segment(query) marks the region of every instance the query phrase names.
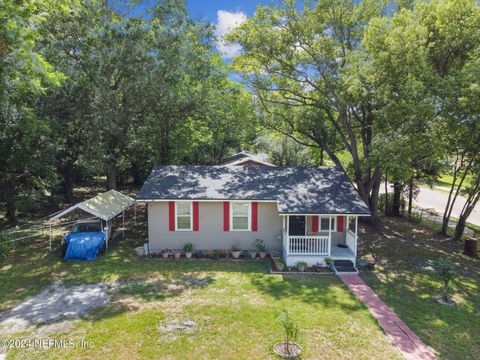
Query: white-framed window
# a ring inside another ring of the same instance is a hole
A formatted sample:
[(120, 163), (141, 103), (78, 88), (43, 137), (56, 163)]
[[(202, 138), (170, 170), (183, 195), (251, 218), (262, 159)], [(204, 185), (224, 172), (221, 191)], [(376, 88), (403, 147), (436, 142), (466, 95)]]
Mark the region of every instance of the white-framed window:
[(180, 202), (175, 202), (175, 231), (192, 231), (193, 219), (193, 202), (182, 201)]
[(334, 216), (330, 217), (326, 216), (322, 216), (321, 218), (320, 216), (320, 231), (329, 231), (331, 228), (331, 231), (336, 231), (336, 223), (335, 218)]
[(230, 230), (235, 231), (251, 231), (251, 202), (246, 202), (234, 201), (230, 203)]

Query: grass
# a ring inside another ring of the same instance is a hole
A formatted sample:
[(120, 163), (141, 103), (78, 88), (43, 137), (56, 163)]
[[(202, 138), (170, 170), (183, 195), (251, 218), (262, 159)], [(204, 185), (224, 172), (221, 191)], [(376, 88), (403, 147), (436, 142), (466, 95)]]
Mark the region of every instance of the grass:
[[(10, 349), (7, 358), (35, 358), (58, 359), (81, 358), (178, 359), (191, 358), (214, 359), (276, 359), (272, 349), (274, 344), (282, 339), (281, 329), (276, 321), (276, 312), (285, 308), (291, 312), (301, 328), (299, 343), (304, 347), (304, 359), (320, 358), (396, 359), (400, 357), (369, 312), (335, 276), (282, 276), (269, 274), (267, 263), (260, 261), (248, 261), (238, 262), (193, 260), (189, 261), (146, 261), (137, 259), (133, 254), (137, 241), (126, 241), (117, 245), (106, 255), (93, 262), (62, 262), (57, 253), (46, 254), (45, 242), (38, 241), (17, 250), (12, 257), (0, 264), (0, 310), (6, 310), (16, 302), (38, 292), (54, 281), (61, 280), (68, 286), (86, 283), (107, 282), (118, 280), (128, 285), (112, 295), (112, 305), (94, 311), (63, 332), (49, 334), (47, 338), (64, 339), (84, 339), (94, 343), (93, 349), (81, 348), (64, 349), (54, 348), (40, 350), (24, 349)], [(192, 334), (180, 334), (172, 338), (161, 334), (157, 328), (160, 322), (175, 320), (194, 320), (198, 326)], [(34, 338), (36, 333), (22, 333), (21, 338)]]
[[(426, 344), (433, 347), (443, 359), (480, 359), (480, 260), (467, 257), (462, 254), (462, 245), (449, 240), (426, 228), (422, 225), (402, 219), (395, 219), (383, 217), (377, 227), (362, 227), (360, 254), (375, 258), (378, 264), (376, 271), (367, 273), (362, 277), (376, 292), (422, 339)], [(447, 307), (438, 303), (437, 298), (441, 292), (441, 282), (439, 277), (431, 268), (431, 261), (441, 257), (447, 257), (456, 263), (459, 275), (453, 283), (457, 307)]]

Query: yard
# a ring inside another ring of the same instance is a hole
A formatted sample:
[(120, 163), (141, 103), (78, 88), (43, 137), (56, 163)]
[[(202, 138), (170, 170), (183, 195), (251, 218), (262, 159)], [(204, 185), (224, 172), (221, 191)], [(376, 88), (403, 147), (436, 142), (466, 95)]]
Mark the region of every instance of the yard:
[[(442, 359), (480, 359), (480, 260), (469, 258), (462, 254), (462, 245), (451, 241), (413, 222), (401, 219), (383, 218), (379, 227), (362, 227), (361, 253), (372, 257), (382, 264), (373, 272), (366, 273), (362, 277), (376, 292), (426, 344), (434, 348)], [(440, 292), (441, 284), (440, 279), (432, 267), (432, 261), (441, 257), (446, 257), (455, 262), (458, 272), (458, 277), (454, 282), (456, 306), (450, 307), (438, 304), (436, 299)]]
[[(229, 262), (212, 260), (172, 261), (155, 260), (147, 261), (136, 259), (133, 250), (135, 243), (127, 241), (114, 247), (108, 255), (93, 262), (62, 262), (56, 254), (46, 255), (43, 242), (41, 249), (32, 244), (15, 253), (15, 258), (0, 265), (0, 287), (1, 310), (11, 309), (15, 303), (39, 292), (59, 280), (67, 289), (84, 284), (109, 284), (109, 303), (88, 313), (75, 321), (59, 318), (56, 323), (22, 330), (18, 333), (1, 336), (8, 339), (29, 338), (81, 339), (93, 342), (93, 348), (10, 349), (7, 358), (116, 358), (164, 358), (175, 359), (194, 358), (225, 359), (276, 358), (272, 351), (273, 344), (281, 339), (282, 335), (275, 319), (277, 311), (286, 308), (293, 314), (301, 329), (300, 343), (304, 348), (304, 358), (331, 358), (400, 359), (399, 355), (368, 311), (336, 277), (330, 275), (308, 276), (282, 276), (269, 274), (267, 264), (260, 261)], [(183, 321), (191, 321), (195, 325), (187, 331), (168, 331), (169, 327)]]
[[(93, 348), (10, 349), (7, 358), (87, 358), (103, 356), (109, 358), (224, 358), (275, 358), (271, 347), (283, 336), (274, 316), (281, 308), (290, 310), (302, 329), (299, 341), (304, 348), (304, 358), (401, 358), (368, 311), (334, 275), (296, 276), (269, 275), (267, 263), (259, 261), (230, 262), (217, 260), (166, 261), (160, 260), (144, 261), (135, 257), (133, 249), (144, 236), (141, 231), (145, 224), (139, 223), (137, 227), (131, 227), (126, 239), (117, 243), (109, 253), (93, 262), (62, 262), (56, 252), (47, 255), (45, 239), (18, 247), (10, 258), (0, 264), (0, 319), (20, 302), (46, 291), (54, 291), (52, 284), (59, 284), (68, 290), (80, 286), (107, 287), (108, 303), (87, 312), (75, 320), (59, 317), (51, 324), (22, 329), (16, 333), (2, 334), (2, 338), (15, 339), (21, 338), (80, 339), (93, 342)], [(400, 219), (383, 218), (377, 227), (361, 226), (361, 254), (375, 258), (379, 264), (374, 272), (361, 275), (386, 303), (443, 359), (478, 359), (480, 355), (480, 261), (461, 256), (461, 245), (452, 242), (415, 223)], [(454, 283), (457, 306), (452, 308), (437, 304), (436, 297), (440, 292), (440, 280), (431, 267), (431, 261), (444, 255), (457, 262), (459, 277)], [(193, 326), (185, 330), (168, 330), (188, 320)]]

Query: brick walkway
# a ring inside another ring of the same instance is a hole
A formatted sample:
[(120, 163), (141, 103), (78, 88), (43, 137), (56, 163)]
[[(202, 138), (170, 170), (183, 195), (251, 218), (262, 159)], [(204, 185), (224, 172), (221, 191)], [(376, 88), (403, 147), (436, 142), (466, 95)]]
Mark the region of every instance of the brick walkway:
[(392, 343), (396, 346), (406, 359), (411, 360), (415, 360), (419, 359), (426, 360), (438, 359), (435, 355), (422, 341), (398, 316), (394, 311), (390, 309), (358, 275), (343, 275), (339, 277), (350, 289), (368, 308), (372, 314), (378, 321), (390, 339)]

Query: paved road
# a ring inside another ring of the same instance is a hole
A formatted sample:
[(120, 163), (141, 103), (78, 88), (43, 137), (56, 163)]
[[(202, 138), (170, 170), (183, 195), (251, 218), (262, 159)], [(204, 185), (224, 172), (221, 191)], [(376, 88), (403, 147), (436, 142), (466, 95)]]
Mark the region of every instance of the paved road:
[[(433, 190), (427, 187), (420, 187), (420, 191), (415, 202), (418, 205), (423, 208), (432, 208), (442, 216), (448, 200), (448, 193), (440, 191)], [(477, 203), (476, 207), (475, 207), (467, 221), (473, 224), (480, 226), (480, 204)], [(455, 205), (452, 211), (452, 216), (458, 218), (461, 212), (462, 208), (465, 203), (466, 199), (460, 196), (456, 200)], [(380, 193), (384, 193), (384, 186), (383, 183), (380, 189)], [(389, 192), (392, 191), (390, 186), (389, 188)]]
[[(446, 204), (448, 200), (448, 193), (433, 190), (427, 187), (421, 187), (419, 195), (417, 196), (416, 203), (425, 208), (434, 208), (438, 213), (443, 214)], [(475, 207), (467, 221), (473, 224), (480, 226), (480, 204), (477, 203), (476, 207)], [(451, 215), (458, 218), (461, 212), (462, 208), (465, 203), (466, 199), (459, 196), (456, 200), (454, 207)]]

